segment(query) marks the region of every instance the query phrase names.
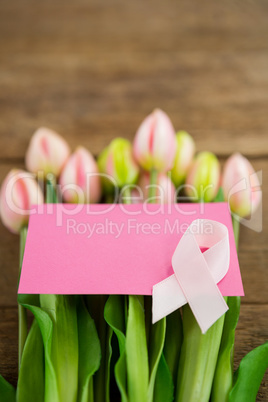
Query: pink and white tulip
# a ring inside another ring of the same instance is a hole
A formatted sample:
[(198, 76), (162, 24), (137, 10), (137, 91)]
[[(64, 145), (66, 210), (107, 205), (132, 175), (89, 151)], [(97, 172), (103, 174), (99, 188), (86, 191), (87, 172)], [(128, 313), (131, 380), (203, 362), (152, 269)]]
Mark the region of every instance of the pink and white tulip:
[(246, 217), (254, 213), (258, 207), (260, 203), (262, 195), (261, 191), (260, 182), (258, 177), (249, 161), (239, 153), (235, 153), (229, 157), (225, 163), (222, 178), (222, 186), (225, 198), (229, 203), (231, 211), (240, 216), (241, 217)]
[(32, 137), (28, 148), (26, 153), (26, 157), (25, 161), (27, 169), (31, 172), (36, 173), (42, 171), (46, 176), (49, 172), (58, 177), (64, 166), (70, 154), (70, 150), (69, 146), (65, 140), (58, 134), (52, 130), (47, 128), (41, 127), (34, 133)]
[(133, 149), (134, 157), (141, 167), (147, 171), (156, 170), (159, 172), (166, 172), (173, 167), (176, 150), (176, 144), (175, 131), (170, 119), (162, 110), (157, 109), (152, 113), (146, 117), (138, 129), (134, 139)]
[(217, 158), (213, 153), (209, 152), (200, 152), (194, 159), (190, 169), (187, 176), (186, 181), (185, 191), (188, 196), (196, 198), (196, 201), (201, 201), (208, 202), (213, 201), (217, 194), (219, 189), (220, 179), (220, 164)]
[(0, 209), (1, 219), (4, 225), (13, 233), (19, 233), (22, 228), (28, 224), (29, 216), (32, 211), (32, 206), (35, 205), (44, 203), (44, 198), (40, 187), (37, 183), (33, 174), (22, 170), (12, 169), (4, 180), (1, 188), (0, 197)]
[(179, 131), (176, 135), (176, 139), (177, 145), (176, 154), (174, 162), (174, 166), (171, 172), (172, 180), (176, 187), (178, 187), (185, 182), (186, 176), (189, 169), (191, 165), (195, 152), (195, 144), (193, 138), (185, 131)]
[[(163, 204), (172, 203), (176, 202), (176, 193), (174, 185), (170, 178), (165, 173), (160, 173), (157, 178), (156, 191), (155, 197), (154, 199), (154, 203), (158, 203)], [(137, 189), (132, 190), (132, 202), (141, 202), (148, 201), (149, 196), (150, 180), (150, 176), (148, 172), (143, 172), (139, 180), (137, 185)]]
[(62, 171), (59, 182), (60, 182), (63, 198), (66, 202), (73, 203), (96, 203), (100, 200), (101, 194), (101, 184), (97, 164), (93, 156), (88, 150), (81, 146), (76, 149), (76, 150), (70, 157)]

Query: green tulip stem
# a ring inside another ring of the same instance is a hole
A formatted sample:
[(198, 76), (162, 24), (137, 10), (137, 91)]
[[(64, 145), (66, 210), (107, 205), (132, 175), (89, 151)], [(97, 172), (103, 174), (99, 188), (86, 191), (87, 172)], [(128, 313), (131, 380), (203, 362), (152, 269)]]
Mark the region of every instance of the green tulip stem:
[[(229, 395), (233, 385), (233, 367), (235, 335), (235, 330), (239, 319), (240, 305), (241, 298), (238, 296), (233, 296), (228, 298), (228, 305), (229, 309), (226, 315), (223, 329), (223, 333), (216, 367), (212, 389), (211, 402), (227, 402), (229, 399)], [(235, 242), (238, 251), (240, 222), (234, 218), (232, 219)]]
[(131, 187), (128, 185), (127, 184), (124, 188), (123, 186), (123, 190), (122, 190), (124, 194), (123, 201), (124, 204), (131, 204)]
[(239, 219), (237, 219), (233, 217), (232, 219), (233, 229), (235, 241), (237, 251), (238, 251), (239, 241), (240, 227), (240, 223)]
[(95, 402), (102, 402), (107, 401), (106, 394), (106, 387), (108, 386), (106, 383), (109, 379), (107, 371), (107, 357), (108, 349), (107, 351), (108, 343), (107, 345), (108, 330), (107, 325), (104, 319), (104, 309), (107, 299), (106, 295), (87, 296), (87, 301), (88, 307), (90, 314), (94, 320), (97, 330), (100, 342), (101, 352), (102, 356), (101, 360), (100, 367), (94, 376), (94, 386), (93, 384)]
[(150, 184), (148, 198), (148, 202), (151, 203), (156, 203), (157, 184), (158, 172), (156, 169), (152, 169), (150, 172)]
[[(148, 198), (148, 202), (151, 203), (156, 203), (156, 188), (158, 175), (158, 171), (156, 169), (152, 169), (150, 172), (150, 180), (149, 185), (150, 183)], [(147, 341), (149, 341), (149, 335), (151, 327), (151, 318), (148, 314), (146, 321), (146, 329)], [(150, 298), (145, 298), (145, 302), (144, 300), (145, 306), (146, 306), (145, 311), (150, 311), (152, 307), (151, 306), (151, 302)]]
[[(18, 363), (20, 369), (22, 355), (27, 336), (28, 331), (27, 320), (27, 313), (26, 309), (22, 305), (18, 304), (18, 333), (19, 331), (18, 338)], [(20, 232), (20, 246), (19, 267), (19, 279), (20, 277), (21, 271), (26, 241), (27, 233), (27, 227), (23, 227)]]
[[(149, 387), (149, 359), (147, 346), (147, 337), (149, 332), (147, 326), (151, 324), (146, 319), (144, 305), (144, 296), (129, 295), (127, 299), (125, 295), (124, 305), (126, 328), (126, 357), (127, 375), (128, 397), (130, 402), (143, 402), (151, 400), (149, 395), (152, 391)], [(150, 179), (149, 198), (148, 202), (152, 203), (156, 203), (156, 188), (158, 171), (152, 170), (150, 173)], [(131, 204), (131, 195), (129, 186), (125, 186), (123, 202), (126, 204)]]
[[(123, 199), (123, 204), (131, 204), (131, 193), (130, 186), (126, 185), (127, 186), (123, 187), (124, 196)], [(125, 326), (127, 326), (128, 314), (128, 297), (126, 294), (124, 297), (124, 308), (125, 322)]]
[[(225, 315), (221, 316), (209, 329), (205, 334), (202, 334), (198, 324), (188, 304), (183, 307), (183, 335), (184, 335), (180, 357), (175, 402), (196, 402), (207, 402), (210, 398), (213, 381), (218, 361), (218, 354), (220, 349), (225, 319)], [(219, 192), (217, 202), (223, 202), (223, 193)], [(238, 243), (238, 230), (236, 230), (236, 240)]]
[(183, 331), (184, 335), (179, 364), (177, 387), (175, 402), (206, 402), (209, 400), (220, 346), (224, 320), (224, 315), (217, 320), (204, 335), (202, 333), (188, 304), (183, 307)]
[[(78, 384), (78, 358), (79, 355), (77, 317), (76, 304), (74, 297), (66, 295), (40, 294), (40, 308), (49, 315), (53, 325), (53, 331), (51, 337), (51, 350), (49, 356), (55, 371), (55, 377), (54, 379), (57, 384), (59, 395), (59, 400), (66, 402), (73, 402), (77, 400)], [(50, 174), (47, 176), (46, 189), (46, 204), (56, 204), (58, 201), (58, 196), (56, 190), (56, 180), (54, 175)]]
[(231, 296), (233, 297), (228, 297), (228, 305), (229, 309), (226, 315), (224, 323), (223, 331), (220, 348), (218, 356), (216, 369), (213, 382), (211, 398), (211, 402), (228, 402), (229, 398), (229, 394), (232, 388), (233, 384), (233, 359), (234, 353), (235, 331), (238, 321), (239, 317), (240, 305), (240, 297), (236, 296)]
[(46, 188), (46, 203), (50, 203), (53, 204), (58, 203), (58, 196), (56, 188), (56, 180), (54, 175), (53, 174), (49, 174), (47, 177)]

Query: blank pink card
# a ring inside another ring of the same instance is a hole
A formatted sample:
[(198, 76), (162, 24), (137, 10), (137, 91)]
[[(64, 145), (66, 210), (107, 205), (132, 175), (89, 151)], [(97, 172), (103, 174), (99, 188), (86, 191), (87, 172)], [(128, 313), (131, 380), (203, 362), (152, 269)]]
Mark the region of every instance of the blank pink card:
[[(181, 237), (191, 223), (196, 219), (206, 219), (219, 221), (227, 226), (229, 234), (230, 250), (230, 264), (228, 272), (218, 285), (223, 296), (244, 295), (235, 245), (230, 214), (226, 203), (209, 203), (207, 204), (181, 204), (163, 205), (155, 204), (109, 205), (105, 204), (83, 205), (53, 204), (36, 206), (30, 218), (29, 227), (21, 275), (18, 293), (33, 294), (133, 294), (152, 295), (153, 286), (174, 273), (171, 264), (172, 256)], [(204, 231), (213, 237), (213, 230), (207, 225), (199, 225), (195, 231)]]

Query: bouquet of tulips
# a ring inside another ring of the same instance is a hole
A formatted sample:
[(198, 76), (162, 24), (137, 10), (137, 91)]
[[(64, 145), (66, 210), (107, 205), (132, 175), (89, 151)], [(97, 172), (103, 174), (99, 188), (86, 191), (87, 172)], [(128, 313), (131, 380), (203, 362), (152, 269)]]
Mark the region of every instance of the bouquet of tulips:
[[(233, 362), (235, 329), (239, 318), (240, 297), (225, 298), (230, 309), (203, 335), (188, 305), (153, 324), (151, 316), (151, 298), (147, 296), (87, 295), (19, 295), (18, 299), (19, 333), (19, 371), (17, 389), (13, 388), (4, 378), (0, 376), (0, 401), (5, 402), (104, 402), (120, 400), (124, 402), (192, 402), (255, 401), (257, 392), (268, 363), (268, 343), (261, 345), (243, 358), (238, 369), (234, 374)], [(96, 160), (88, 150), (80, 146), (72, 154), (66, 141), (56, 133), (46, 128), (40, 128), (33, 135), (26, 154), (26, 170), (12, 170), (2, 184), (0, 199), (1, 218), (4, 225), (13, 232), (20, 234), (20, 270), (27, 236), (27, 225), (32, 205), (57, 202), (78, 203), (118, 202), (123, 203), (147, 202), (151, 203), (192, 202), (210, 202), (227, 200), (235, 217), (233, 221), (235, 238), (238, 247), (239, 220), (255, 211), (260, 201), (259, 182), (249, 161), (240, 154), (234, 154), (225, 163), (222, 175), (220, 164), (216, 156), (210, 152), (195, 153), (195, 145), (191, 136), (183, 130), (176, 133), (168, 116), (162, 110), (156, 110), (142, 122), (136, 133), (133, 144), (122, 138), (115, 138), (100, 154)], [(231, 188), (242, 179), (248, 184), (245, 189), (228, 198)], [(28, 321), (31, 315), (34, 319), (29, 329)]]

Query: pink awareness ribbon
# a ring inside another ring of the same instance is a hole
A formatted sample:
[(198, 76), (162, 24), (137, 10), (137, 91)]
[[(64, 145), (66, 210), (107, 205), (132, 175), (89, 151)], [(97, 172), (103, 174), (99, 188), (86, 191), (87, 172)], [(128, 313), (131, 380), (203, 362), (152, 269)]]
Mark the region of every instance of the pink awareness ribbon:
[[(201, 329), (203, 334), (229, 309), (217, 285), (226, 274), (229, 268), (230, 256), (230, 252), (228, 230), (225, 225), (216, 221), (203, 219), (198, 219), (192, 222), (180, 240), (172, 257), (172, 265), (174, 274), (153, 286), (153, 293), (152, 322), (156, 322), (177, 309), (188, 303)], [(203, 254), (200, 248), (208, 248)]]

